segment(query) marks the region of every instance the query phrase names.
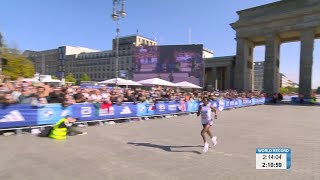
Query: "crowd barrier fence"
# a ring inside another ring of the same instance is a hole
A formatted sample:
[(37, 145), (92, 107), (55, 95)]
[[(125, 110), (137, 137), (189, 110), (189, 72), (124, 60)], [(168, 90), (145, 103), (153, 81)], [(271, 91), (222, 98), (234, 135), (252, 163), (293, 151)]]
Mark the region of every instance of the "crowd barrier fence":
[[(84, 103), (82, 104), (75, 104), (65, 108), (59, 104), (48, 104), (38, 107), (24, 104), (8, 105), (0, 104), (0, 130), (42, 126), (54, 124), (62, 118), (68, 115), (78, 119), (79, 122), (92, 122), (106, 120), (104, 121), (113, 120), (135, 118), (151, 116), (160, 116), (174, 114), (197, 112), (200, 103), (197, 101), (190, 101), (186, 102), (182, 101), (161, 101), (154, 104), (146, 103), (147, 102), (139, 103), (128, 102), (120, 105), (115, 104), (108, 108), (102, 109), (99, 104)], [(267, 100), (264, 98), (253, 98), (251, 99), (248, 98), (244, 99), (223, 100), (215, 101), (210, 101), (210, 103), (221, 111), (228, 109), (264, 104)]]

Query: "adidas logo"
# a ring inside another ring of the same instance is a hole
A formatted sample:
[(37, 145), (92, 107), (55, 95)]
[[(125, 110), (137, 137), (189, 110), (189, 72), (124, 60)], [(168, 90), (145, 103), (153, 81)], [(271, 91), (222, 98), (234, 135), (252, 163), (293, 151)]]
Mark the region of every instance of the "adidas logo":
[(10, 111), (9, 114), (5, 115), (1, 120), (0, 118), (0, 122), (12, 122), (21, 121), (25, 121), (24, 117), (22, 116), (20, 112), (15, 110), (16, 111)]
[(119, 113), (122, 114), (131, 114), (132, 113), (129, 107), (127, 106), (123, 107), (125, 108)]

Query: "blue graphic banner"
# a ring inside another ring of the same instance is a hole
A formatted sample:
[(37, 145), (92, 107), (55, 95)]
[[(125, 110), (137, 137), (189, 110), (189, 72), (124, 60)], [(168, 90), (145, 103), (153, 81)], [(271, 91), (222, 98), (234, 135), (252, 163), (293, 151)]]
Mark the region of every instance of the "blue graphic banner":
[(17, 127), (32, 126), (37, 125), (37, 109), (36, 109), (29, 105), (19, 104), (21, 105), (11, 105), (7, 106), (2, 104), (0, 104), (0, 128), (8, 128)]
[(40, 125), (49, 124), (53, 124), (57, 122), (62, 118), (68, 115), (73, 116), (73, 106), (70, 106), (65, 108), (59, 104), (46, 104), (45, 106), (37, 108), (37, 124)]
[(197, 101), (188, 101), (186, 104), (186, 108), (187, 112), (197, 112), (199, 108), (199, 104), (201, 104)]
[(151, 116), (155, 114), (155, 111), (156, 107), (152, 102), (152, 104), (144, 102), (142, 103), (140, 103), (136, 104), (137, 108), (136, 107), (137, 111), (137, 116)]
[(124, 103), (121, 105), (113, 105), (114, 109), (114, 114), (115, 118), (119, 118), (132, 117), (136, 117), (137, 115), (137, 108), (135, 104), (130, 102), (131, 103)]
[[(161, 102), (163, 101), (153, 104), (145, 102), (136, 104), (132, 103), (124, 103), (120, 105), (115, 104), (108, 108), (102, 109), (100, 104), (91, 104), (87, 103), (81, 104), (75, 104), (66, 108), (63, 107), (59, 104), (48, 104), (42, 107), (35, 107), (28, 105), (8, 105), (10, 106), (0, 105), (0, 128), (9, 128), (31, 126), (39, 125), (54, 124), (62, 118), (68, 115), (78, 119), (80, 121), (86, 121), (103, 120), (124, 118), (131, 117), (151, 116), (156, 115), (173, 114), (183, 112), (197, 112), (200, 104), (198, 101), (179, 102), (177, 101)], [(210, 101), (211, 105), (221, 111), (225, 109), (229, 109), (234, 107), (249, 106), (257, 104), (263, 104), (266, 102), (266, 98), (256, 98), (252, 99), (247, 98), (243, 99), (224, 100), (214, 101)]]
[(266, 102), (266, 98), (256, 98), (256, 104), (264, 104)]
[(243, 98), (242, 102), (243, 106), (248, 106), (252, 105), (252, 100), (248, 98)]
[(238, 107), (243, 107), (242, 99), (237, 99), (238, 103)]
[(179, 109), (179, 102), (174, 101), (170, 101), (168, 102), (160, 102), (156, 103), (156, 108), (155, 113), (156, 115), (167, 114), (172, 114), (176, 113), (181, 112)]

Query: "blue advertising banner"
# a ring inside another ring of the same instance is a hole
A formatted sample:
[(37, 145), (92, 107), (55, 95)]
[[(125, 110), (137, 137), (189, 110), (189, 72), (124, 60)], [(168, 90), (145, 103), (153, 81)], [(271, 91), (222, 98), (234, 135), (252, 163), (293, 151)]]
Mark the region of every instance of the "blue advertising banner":
[(242, 101), (242, 99), (237, 99), (238, 103), (238, 107), (242, 107), (243, 106)]
[(218, 106), (219, 111), (223, 111), (225, 108), (225, 100), (219, 100), (219, 108)]
[(211, 106), (215, 107), (213, 108), (218, 108), (219, 106), (219, 102), (217, 101), (210, 101)]
[(230, 104), (230, 100), (224, 100), (225, 106), (224, 104), (224, 109), (230, 109), (231, 108)]
[(99, 109), (95, 108), (93, 104), (77, 104), (73, 105), (73, 117), (78, 119), (80, 121), (85, 121), (92, 120), (96, 118), (96, 114), (100, 113), (99, 112)]
[[(143, 116), (147, 116), (167, 114), (173, 114), (181, 112), (197, 112), (200, 104), (198, 101), (179, 102), (175, 101), (170, 101), (168, 102), (159, 102), (155, 104), (141, 103), (136, 104), (132, 103), (125, 103), (121, 105), (114, 105), (109, 108), (103, 109), (101, 108), (100, 104), (90, 104), (86, 103), (82, 104), (75, 104), (66, 108), (63, 107), (59, 104), (48, 104), (42, 107), (35, 107), (28, 105), (9, 105), (11, 106), (0, 105), (0, 128), (9, 128), (31, 126), (49, 124), (54, 124), (62, 118), (69, 115), (82, 121), (104, 120), (121, 118)], [(211, 105), (221, 110), (235, 107), (248, 106), (258, 104), (263, 104), (266, 102), (266, 98), (256, 98), (252, 99), (247, 98), (243, 99), (210, 101)]]
[(256, 104), (264, 104), (266, 99), (267, 98), (256, 98)]
[(251, 106), (252, 105), (256, 105), (257, 104), (256, 100), (258, 99), (255, 98), (250, 99), (252, 100)]
[(57, 122), (62, 118), (68, 115), (73, 116), (73, 110), (72, 106), (65, 108), (59, 104), (47, 104), (42, 107), (38, 107), (37, 110), (37, 124), (40, 125), (49, 124), (53, 124)]
[(235, 108), (233, 107), (238, 107), (239, 103), (237, 99), (234, 99), (230, 101), (230, 107)]
[(114, 114), (115, 118), (134, 117), (138, 116), (137, 115), (137, 109), (135, 104), (133, 103), (124, 103), (121, 105), (113, 105), (114, 109)]
[(72, 117), (80, 119), (78, 120), (80, 121), (101, 120), (106, 119), (112, 119), (128, 117), (136, 117), (137, 115), (137, 108), (135, 104), (133, 103), (125, 103), (121, 105), (114, 105), (109, 108), (103, 109), (101, 109), (99, 104), (77, 104), (73, 105), (74, 116)]
[(172, 114), (176, 113), (181, 112), (179, 109), (179, 102), (174, 101), (170, 101), (168, 102), (160, 102), (156, 103), (156, 107), (155, 114), (159, 115), (164, 114)]
[(11, 105), (7, 106), (2, 104), (0, 104), (0, 128), (22, 127), (25, 126), (33, 126), (37, 124), (37, 110), (32, 107), (33, 106), (21, 104), (19, 105)]
[(138, 116), (151, 116), (155, 114), (155, 106), (154, 104), (150, 104), (145, 102), (143, 103), (139, 103), (135, 105), (137, 106), (136, 109), (137, 113), (135, 114)]
[(199, 108), (199, 105), (200, 103), (196, 101), (189, 101), (186, 103), (187, 107), (187, 112), (197, 112)]
[(187, 109), (186, 105), (187, 106), (185, 101), (176, 102), (179, 103), (177, 105), (178, 109), (182, 112), (186, 112), (187, 111), (186, 107)]
[(248, 106), (252, 104), (252, 100), (248, 98), (243, 98), (242, 102), (243, 106)]

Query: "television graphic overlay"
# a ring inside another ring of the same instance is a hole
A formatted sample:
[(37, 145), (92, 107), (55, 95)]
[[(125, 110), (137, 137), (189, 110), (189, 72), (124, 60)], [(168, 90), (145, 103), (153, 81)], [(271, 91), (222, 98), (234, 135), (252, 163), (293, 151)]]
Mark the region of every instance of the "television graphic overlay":
[(138, 81), (147, 79), (152, 78), (159, 78), (175, 83), (183, 81), (187, 81), (196, 85), (203, 86), (204, 68), (202, 55), (203, 45), (171, 45), (167, 46), (140, 46), (136, 47), (134, 55), (134, 63), (135, 65), (133, 75), (133, 80)]

